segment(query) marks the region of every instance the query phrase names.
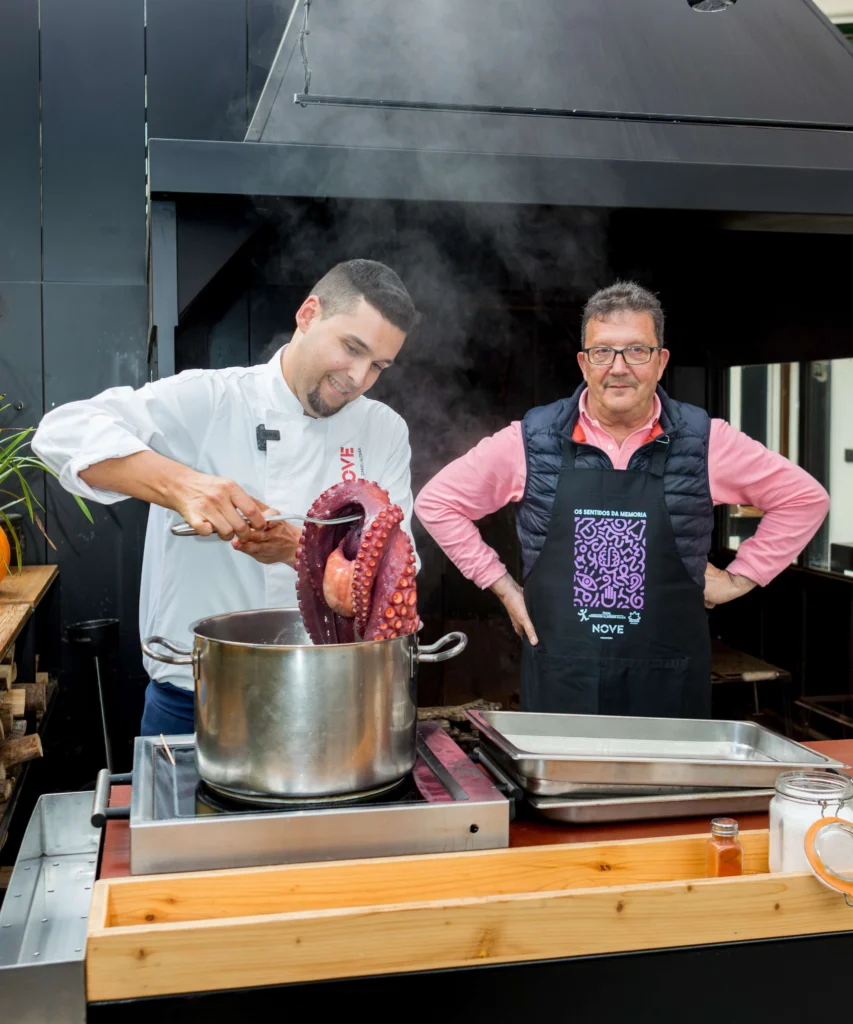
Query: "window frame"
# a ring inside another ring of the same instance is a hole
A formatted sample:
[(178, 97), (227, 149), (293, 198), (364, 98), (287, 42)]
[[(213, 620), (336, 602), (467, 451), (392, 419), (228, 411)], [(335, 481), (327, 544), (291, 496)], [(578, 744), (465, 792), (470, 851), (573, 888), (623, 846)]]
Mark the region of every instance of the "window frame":
[[(831, 404), (825, 400), (817, 401), (810, 384), (813, 364), (823, 362), (833, 364), (831, 360), (788, 360), (778, 364), (746, 364), (760, 366), (781, 365), (798, 366), (798, 413), (796, 427), (798, 464), (817, 479), (831, 495), (828, 478), (829, 440), (831, 433)], [(820, 575), (830, 576), (834, 579), (846, 579), (853, 585), (853, 579), (830, 568), (817, 567), (810, 564), (817, 543), (825, 546), (824, 560), (829, 563), (828, 516), (818, 531), (789, 567)], [(730, 546), (730, 506), (726, 505), (718, 523), (722, 534), (720, 549), (735, 558), (738, 551)], [(731, 399), (730, 372), (736, 365), (722, 367), (720, 394), (727, 422), (731, 413)], [(821, 461), (820, 472), (815, 472), (817, 461)], [(831, 386), (831, 376), (827, 383)]]

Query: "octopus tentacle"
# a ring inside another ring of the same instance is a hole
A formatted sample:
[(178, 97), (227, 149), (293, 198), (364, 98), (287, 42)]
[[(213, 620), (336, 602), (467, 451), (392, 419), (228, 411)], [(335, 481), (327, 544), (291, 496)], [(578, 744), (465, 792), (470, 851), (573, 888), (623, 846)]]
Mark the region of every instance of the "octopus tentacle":
[(359, 521), (332, 527), (306, 523), (297, 552), (297, 593), (303, 620), (311, 638), (315, 644), (350, 642), (357, 637), (366, 640), (390, 638), (414, 632), (418, 627), (415, 557), (412, 542), (400, 526), (404, 517), (402, 509), (390, 503), (388, 493), (376, 483), (358, 480), (336, 485), (324, 492), (309, 509), (308, 515), (317, 518), (333, 518), (359, 513)]

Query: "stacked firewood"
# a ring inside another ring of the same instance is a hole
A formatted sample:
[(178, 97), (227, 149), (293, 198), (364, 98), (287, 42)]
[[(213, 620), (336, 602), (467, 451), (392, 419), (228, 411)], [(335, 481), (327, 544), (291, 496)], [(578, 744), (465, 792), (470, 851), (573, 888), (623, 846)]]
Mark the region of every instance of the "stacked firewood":
[(480, 699), (459, 705), (438, 707), (418, 708), (418, 721), (436, 721), (459, 746), (468, 753), (478, 745), (479, 735), (472, 722), (466, 717), (465, 712), (470, 710), (483, 711), (493, 711), (501, 709), (501, 704)]
[(41, 739), (35, 730), (47, 708), (48, 690), (48, 674), (36, 671), (36, 682), (18, 682), (13, 644), (0, 664), (0, 818), (2, 818), (6, 803), (11, 797), (22, 766), (27, 762), (43, 755)]

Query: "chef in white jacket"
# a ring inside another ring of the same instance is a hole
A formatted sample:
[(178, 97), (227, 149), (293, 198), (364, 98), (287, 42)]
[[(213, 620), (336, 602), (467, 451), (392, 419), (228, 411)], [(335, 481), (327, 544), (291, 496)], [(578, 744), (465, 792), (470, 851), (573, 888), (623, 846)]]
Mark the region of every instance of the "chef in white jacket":
[[(378, 482), (404, 511), (403, 528), (411, 533), (410, 450), (406, 422), (386, 405), (362, 397), (395, 359), (418, 315), (400, 278), (385, 265), (363, 259), (337, 265), (317, 284), (296, 313), (293, 338), (266, 364), (217, 370), (190, 370), (139, 388), (114, 387), (88, 400), (63, 405), (44, 416), (31, 446), (58, 475), (63, 488), (84, 498), (108, 505), (131, 496), (151, 503), (145, 543), (140, 600), (140, 635), (157, 634), (190, 646), (189, 624), (200, 618), (242, 609), (295, 606), (295, 552), (301, 531), (301, 522), (265, 524), (264, 511), (304, 513), (323, 491), (339, 481), (364, 478)], [(141, 729), (143, 735), (193, 732), (193, 671), (144, 659), (149, 678)], [(202, 537), (175, 537), (169, 529), (186, 519)]]

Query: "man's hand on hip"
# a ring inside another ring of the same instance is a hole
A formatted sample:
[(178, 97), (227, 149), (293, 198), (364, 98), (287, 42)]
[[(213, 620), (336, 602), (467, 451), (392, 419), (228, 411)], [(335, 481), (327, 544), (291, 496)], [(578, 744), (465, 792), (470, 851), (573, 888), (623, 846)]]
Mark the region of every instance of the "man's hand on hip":
[[(301, 528), (289, 522), (281, 521), (267, 524), (266, 528), (261, 530), (250, 530), (246, 537), (235, 537), (232, 541), (232, 546), (236, 551), (244, 553), (264, 564), (272, 564), (283, 563), (293, 567), (296, 560), (296, 552), (302, 532)], [(268, 510), (271, 514), (275, 514), (275, 510)]]
[(520, 636), (526, 635), (531, 645), (538, 645), (538, 640), (532, 622), (527, 611), (522, 588), (516, 582), (508, 572), (490, 588), (502, 602), (511, 620), (515, 632)]
[(744, 576), (734, 575), (725, 570), (718, 569), (709, 562), (706, 567), (704, 597), (705, 607), (711, 609), (719, 605), (727, 603), (751, 591), (758, 584)]

